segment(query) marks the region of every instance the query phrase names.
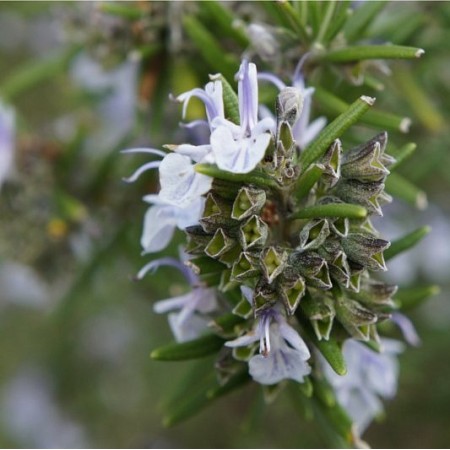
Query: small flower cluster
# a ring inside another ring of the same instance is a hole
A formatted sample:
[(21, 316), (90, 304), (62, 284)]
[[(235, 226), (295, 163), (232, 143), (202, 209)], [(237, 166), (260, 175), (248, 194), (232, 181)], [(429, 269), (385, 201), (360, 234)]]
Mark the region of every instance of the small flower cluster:
[[(325, 378), (334, 389), (338, 400), (359, 425), (361, 431), (381, 409), (380, 399), (394, 395), (397, 369), (392, 359), (399, 349), (384, 353), (377, 329), (378, 324), (391, 318), (395, 306), (392, 299), (397, 287), (374, 280), (371, 272), (387, 270), (382, 253), (391, 244), (380, 238), (369, 217), (382, 215), (381, 206), (391, 200), (384, 190), (384, 183), (394, 159), (386, 154), (387, 134), (381, 133), (357, 147), (345, 151), (337, 138), (319, 159), (308, 166), (302, 166), (301, 152), (325, 125), (322, 118), (308, 124), (313, 90), (305, 87), (299, 64), (290, 87), (271, 74), (260, 74), (260, 80), (271, 81), (280, 89), (274, 115), (258, 102), (258, 76), (255, 64), (243, 60), (237, 75), (238, 95), (221, 75), (214, 75), (204, 89), (194, 89), (177, 97), (185, 115), (190, 99), (195, 96), (205, 104), (207, 120), (184, 124), (189, 128), (208, 127), (208, 139), (199, 145), (167, 145), (168, 153), (154, 149), (133, 149), (128, 152), (146, 151), (163, 159), (147, 163), (127, 180), (133, 181), (148, 169), (158, 168), (161, 189), (158, 195), (148, 195), (143, 199), (152, 205), (146, 214), (142, 239), (144, 254), (160, 251), (168, 245), (176, 228), (186, 231), (187, 242), (180, 259), (164, 258), (150, 262), (137, 274), (139, 278), (163, 265), (175, 267), (183, 273), (191, 287), (190, 293), (156, 303), (155, 312), (170, 312), (169, 321), (177, 342), (193, 341), (208, 332), (217, 334), (223, 341), (216, 366), (221, 383), (245, 369), (257, 383), (272, 386), (289, 379), (302, 383)], [(341, 354), (348, 364), (347, 376), (344, 363), (336, 362)], [(359, 410), (365, 410), (364, 418), (358, 423)], [(330, 353), (326, 343), (337, 348)]]

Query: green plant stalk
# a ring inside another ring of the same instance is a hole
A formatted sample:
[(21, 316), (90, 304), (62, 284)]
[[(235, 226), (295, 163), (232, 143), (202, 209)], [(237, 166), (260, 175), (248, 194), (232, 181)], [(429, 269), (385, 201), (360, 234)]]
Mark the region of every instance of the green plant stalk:
[[(380, 128), (397, 131), (405, 132), (409, 131), (410, 119), (405, 117), (400, 117), (393, 114), (380, 111), (370, 110), (361, 118), (361, 122), (375, 127)], [(337, 114), (343, 113), (348, 109), (349, 105), (344, 101), (333, 94), (320, 87), (316, 86), (315, 88), (314, 97), (319, 103), (323, 107), (330, 113)]]
[(433, 285), (428, 285), (426, 286), (418, 286), (411, 288), (402, 288), (398, 291), (394, 297), (394, 300), (399, 303), (400, 309), (405, 310), (409, 310), (416, 307), (422, 303), (430, 297), (440, 294), (440, 290), (439, 286)]
[(411, 72), (405, 67), (400, 66), (393, 72), (393, 76), (396, 86), (408, 103), (423, 126), (432, 132), (436, 132), (442, 130), (445, 125), (445, 120), (432, 103), (423, 89), (418, 85)]
[(155, 360), (170, 361), (176, 361), (194, 359), (203, 357), (215, 353), (223, 346), (224, 341), (225, 340), (215, 335), (211, 334), (190, 341), (179, 343), (173, 343), (157, 348), (151, 352), (150, 357)]
[(294, 192), (296, 199), (300, 201), (307, 196), (312, 188), (319, 179), (323, 173), (324, 169), (321, 165), (311, 165), (308, 170), (302, 173), (296, 184), (296, 188)]
[(390, 247), (384, 251), (384, 255), (385, 261), (389, 260), (393, 258), (399, 254), (413, 247), (425, 237), (432, 229), (428, 226), (423, 226), (406, 235), (401, 238), (391, 242)]
[(424, 53), (424, 50), (419, 48), (393, 45), (366, 45), (362, 46), (355, 46), (319, 53), (315, 56), (316, 59), (336, 63), (347, 63), (371, 59), (413, 59), (421, 57)]
[(333, 204), (317, 205), (304, 208), (290, 216), (291, 219), (309, 219), (333, 217), (356, 219), (364, 219), (367, 215), (367, 210), (363, 207), (359, 205), (340, 203)]
[(300, 161), (303, 172), (314, 162), (322, 156), (327, 151), (328, 147), (350, 127), (358, 121), (369, 109), (374, 103), (375, 99), (366, 96), (362, 96), (351, 104), (347, 110), (341, 114), (322, 131), (316, 140), (313, 141), (303, 152), (300, 157)]

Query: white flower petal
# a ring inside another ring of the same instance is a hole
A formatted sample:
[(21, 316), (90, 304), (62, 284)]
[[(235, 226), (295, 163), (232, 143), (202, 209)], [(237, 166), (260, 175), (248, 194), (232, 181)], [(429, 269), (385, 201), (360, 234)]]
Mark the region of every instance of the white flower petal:
[(179, 154), (187, 156), (196, 162), (200, 162), (205, 158), (207, 154), (211, 152), (211, 145), (198, 145), (198, 146), (187, 144), (182, 144), (175, 147), (177, 148), (174, 150)]
[(160, 177), (161, 190), (159, 194), (160, 198), (170, 204), (181, 207), (188, 207), (202, 195), (210, 190), (212, 183), (212, 178), (195, 172), (194, 168), (189, 157), (174, 153), (167, 155), (162, 161), (159, 169)]
[(145, 214), (143, 232), (141, 238), (141, 244), (145, 253), (157, 252), (164, 249), (170, 241), (173, 235), (176, 226), (174, 220), (171, 218), (167, 218), (161, 217), (165, 207), (160, 205), (156, 205), (149, 208)]
[(242, 139), (238, 141), (233, 140), (232, 131), (228, 128), (222, 126), (215, 129), (211, 136), (211, 142), (212, 148), (218, 167), (223, 170), (235, 173), (247, 173), (254, 169), (262, 159), (269, 144), (271, 137), (268, 133), (261, 134), (254, 137)]

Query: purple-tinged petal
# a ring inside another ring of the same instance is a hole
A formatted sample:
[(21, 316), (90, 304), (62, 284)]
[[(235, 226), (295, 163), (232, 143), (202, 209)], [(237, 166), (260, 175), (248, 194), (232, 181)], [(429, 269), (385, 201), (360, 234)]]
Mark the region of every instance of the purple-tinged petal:
[(163, 151), (158, 149), (148, 148), (134, 148), (130, 149), (122, 150), (121, 153), (126, 153), (124, 154), (133, 153), (145, 153), (163, 157), (167, 156), (165, 155), (167, 154)]
[(6, 106), (0, 101), (0, 189), (4, 182), (10, 175), (13, 169), (14, 163), (15, 132), (15, 113), (13, 109)]
[(126, 178), (122, 178), (122, 180), (128, 183), (131, 183), (135, 181), (145, 172), (149, 170), (159, 168), (161, 163), (161, 161), (152, 161), (143, 165), (134, 172), (130, 177)]
[(183, 119), (186, 115), (187, 107), (189, 102), (192, 97), (197, 97), (204, 103), (209, 124), (210, 122), (210, 125), (214, 118), (224, 116), (224, 110), (222, 94), (222, 83), (219, 81), (209, 82), (205, 87), (205, 90), (198, 88), (193, 89), (176, 97), (176, 100), (183, 103), (183, 113), (182, 111)]
[(241, 128), (244, 132), (244, 133), (249, 135), (257, 122), (258, 104), (258, 85), (256, 64), (250, 63), (244, 59), (237, 74), (238, 84), (239, 109), (240, 115), (240, 122)]
[(271, 83), (280, 90), (280, 91), (286, 87), (286, 84), (278, 77), (270, 73), (266, 72), (259, 72), (258, 75), (258, 80), (267, 81)]
[(249, 372), (253, 379), (261, 384), (270, 385), (275, 384), (285, 379), (292, 379), (300, 383), (304, 381), (304, 377), (312, 371), (309, 365), (303, 358), (299, 352), (286, 346), (271, 352), (268, 356), (258, 355), (253, 356), (249, 362)]
[(184, 342), (198, 338), (208, 327), (208, 319), (203, 318), (193, 313), (187, 320), (180, 320), (180, 313), (171, 313), (168, 317), (170, 327), (173, 334), (177, 342)]
[(408, 317), (400, 313), (396, 312), (391, 315), (392, 321), (399, 327), (407, 343), (413, 346), (419, 346), (421, 342), (420, 338), (412, 322)]
[(193, 297), (193, 293), (189, 291), (189, 293), (179, 296), (167, 299), (161, 300), (157, 302), (153, 305), (153, 309), (156, 313), (160, 314), (168, 312), (176, 309), (180, 309), (185, 308), (185, 306), (192, 302)]
[(175, 268), (179, 270), (189, 283), (192, 284), (194, 278), (195, 280), (196, 278), (191, 269), (181, 262), (174, 258), (169, 257), (165, 257), (152, 261), (147, 264), (140, 270), (136, 276), (137, 281), (141, 279), (148, 273), (154, 274), (160, 267), (165, 266), (170, 266)]
[(283, 320), (279, 322), (279, 332), (282, 338), (286, 341), (296, 350), (302, 355), (305, 360), (310, 358), (310, 352), (308, 348), (303, 340), (295, 329), (290, 326)]
[(231, 341), (226, 341), (225, 346), (233, 348), (236, 347), (245, 347), (251, 345), (260, 340), (260, 338), (259, 334), (254, 331), (251, 331)]

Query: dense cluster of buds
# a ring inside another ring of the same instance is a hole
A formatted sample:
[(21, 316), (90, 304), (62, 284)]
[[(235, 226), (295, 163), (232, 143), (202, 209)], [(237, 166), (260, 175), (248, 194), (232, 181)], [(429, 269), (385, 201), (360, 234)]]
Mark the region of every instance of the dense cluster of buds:
[[(377, 325), (391, 317), (395, 287), (373, 279), (372, 272), (387, 270), (382, 253), (391, 244), (380, 237), (370, 221), (372, 216), (382, 216), (381, 206), (391, 200), (384, 190), (384, 183), (394, 159), (386, 153), (387, 137), (385, 131), (353, 149), (343, 149), (340, 139), (335, 139), (319, 159), (309, 164), (303, 163), (299, 135), (308, 128), (312, 89), (307, 90), (298, 70), (291, 87), (266, 74), (260, 78), (276, 82), (280, 89), (273, 116), (258, 105), (258, 78), (255, 64), (244, 60), (237, 75), (238, 95), (221, 75), (212, 76), (205, 89), (194, 89), (176, 98), (184, 105), (184, 115), (191, 97), (197, 97), (205, 104), (207, 121), (196, 121), (185, 125), (191, 128), (209, 127), (208, 139), (201, 145), (168, 145), (169, 154), (155, 149), (134, 149), (129, 151), (144, 151), (162, 157), (162, 161), (153, 161), (140, 168), (129, 180), (134, 180), (148, 169), (159, 168), (161, 189), (158, 195), (149, 195), (144, 199), (152, 204), (146, 215), (142, 243), (145, 254), (165, 249), (177, 227), (185, 231), (188, 239), (180, 260), (168, 257), (150, 262), (139, 272), (139, 278), (163, 265), (175, 266), (184, 274), (191, 287), (190, 293), (156, 303), (156, 312), (170, 312), (169, 320), (176, 339), (181, 342), (188, 341), (191, 349), (206, 345), (203, 336), (214, 335), (212, 352), (220, 348), (216, 365), (220, 382), (225, 383), (236, 374), (247, 370), (254, 380), (264, 385), (275, 385), (287, 379), (310, 385), (312, 380), (326, 378), (335, 389), (337, 397), (357, 422), (359, 413), (346, 403), (359, 387), (361, 403), (368, 398), (377, 405), (360, 426), (364, 427), (381, 408), (379, 397), (390, 397), (395, 391), (396, 365), (394, 356), (400, 349), (378, 337)], [(342, 350), (344, 343), (349, 350), (366, 356), (350, 358), (365, 368), (366, 372), (346, 366)], [(388, 391), (370, 385), (372, 365), (380, 381), (390, 379)], [(309, 135), (309, 142), (321, 131), (322, 123)], [(334, 375), (348, 381), (336, 382)], [(394, 346), (394, 352), (383, 351)]]

